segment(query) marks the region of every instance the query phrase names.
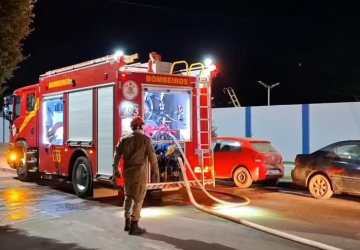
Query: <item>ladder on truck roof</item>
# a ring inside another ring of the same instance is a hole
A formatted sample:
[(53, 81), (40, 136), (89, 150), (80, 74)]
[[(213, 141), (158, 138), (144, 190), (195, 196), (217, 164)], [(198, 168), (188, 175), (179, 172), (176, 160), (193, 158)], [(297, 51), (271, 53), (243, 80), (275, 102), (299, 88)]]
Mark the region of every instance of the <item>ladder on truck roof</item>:
[[(208, 67), (206, 67), (201, 63), (194, 63), (189, 66), (186, 61), (178, 61), (173, 63), (170, 72), (171, 74), (178, 73), (187, 76), (194, 76), (198, 79), (195, 87), (196, 91), (196, 102), (197, 110), (196, 114), (197, 120), (197, 152), (202, 175), (202, 184), (205, 185), (205, 173), (210, 172), (211, 170), (213, 186), (215, 184), (214, 156), (212, 149), (212, 138), (211, 123), (212, 119), (211, 106), (211, 86), (210, 77), (207, 76), (203, 77), (207, 72)], [(185, 68), (181, 70), (174, 72), (175, 65), (184, 64)]]
[(212, 118), (211, 107), (211, 85), (210, 78), (202, 76), (205, 71), (205, 66), (201, 63), (195, 63), (190, 65), (188, 74), (194, 72), (198, 71), (196, 87), (197, 109), (197, 152), (199, 156), (199, 161), (201, 169), (202, 177), (202, 184), (205, 185), (205, 173), (211, 172), (213, 180), (213, 185), (215, 185), (214, 157), (212, 150), (211, 125)]
[[(40, 74), (40, 78), (54, 75), (71, 71), (76, 70), (83, 69), (83, 68), (95, 66), (107, 63), (116, 62), (118, 59), (113, 56), (115, 55), (108, 55), (103, 57), (87, 61), (69, 66), (49, 71), (41, 75)], [(134, 62), (138, 58), (138, 54), (136, 52), (135, 54), (129, 55), (125, 55), (124, 58), (124, 62), (127, 64)]]

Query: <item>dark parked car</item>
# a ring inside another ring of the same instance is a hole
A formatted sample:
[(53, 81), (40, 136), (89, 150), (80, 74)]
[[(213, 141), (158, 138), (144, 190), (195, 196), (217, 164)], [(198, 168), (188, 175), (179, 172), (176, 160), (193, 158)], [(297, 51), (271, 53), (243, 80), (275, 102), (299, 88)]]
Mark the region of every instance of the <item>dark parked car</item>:
[(308, 188), (313, 197), (320, 199), (328, 199), (335, 193), (344, 193), (360, 195), (360, 140), (352, 141), (343, 141), (332, 144), (321, 149), (309, 155), (297, 155), (295, 161), (295, 167), (292, 173), (293, 182), (298, 185)]

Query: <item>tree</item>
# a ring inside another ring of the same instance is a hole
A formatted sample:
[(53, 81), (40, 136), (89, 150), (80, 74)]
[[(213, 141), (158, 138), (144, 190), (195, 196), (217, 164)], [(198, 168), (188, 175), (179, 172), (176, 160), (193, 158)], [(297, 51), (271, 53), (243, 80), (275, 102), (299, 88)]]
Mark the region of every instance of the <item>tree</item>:
[(6, 81), (10, 79), (13, 75), (14, 70), (18, 67), (16, 66), (25, 59), (22, 48), (24, 39), (30, 34), (31, 30), (30, 26), (34, 17), (33, 10), (36, 0), (0, 0), (0, 96), (10, 87), (6, 85)]

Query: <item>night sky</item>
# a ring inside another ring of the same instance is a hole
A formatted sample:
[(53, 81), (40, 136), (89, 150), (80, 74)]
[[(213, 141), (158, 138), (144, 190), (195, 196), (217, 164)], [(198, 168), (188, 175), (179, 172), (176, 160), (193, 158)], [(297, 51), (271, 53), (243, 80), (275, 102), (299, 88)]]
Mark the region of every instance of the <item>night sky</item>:
[(38, 76), (46, 71), (92, 59), (113, 53), (116, 48), (121, 48), (128, 54), (139, 53), (143, 63), (147, 61), (148, 51), (159, 51), (164, 61), (172, 61), (182, 59), (192, 62), (203, 60), (205, 56), (212, 56), (219, 66), (222, 74), (214, 82), (215, 107), (227, 106), (229, 99), (221, 90), (229, 86), (234, 88), (242, 105), (266, 105), (266, 89), (256, 82), (261, 80), (267, 83), (282, 83), (272, 91), (272, 104), (291, 104), (317, 102), (355, 101), (360, 95), (360, 34), (359, 30), (360, 18), (345, 16), (343, 7), (320, 1), (289, 1), (283, 2), (265, 1), (265, 4), (258, 1), (241, 1), (237, 4), (233, 1), (223, 4), (218, 0), (216, 4), (209, 1), (164, 1), (71, 0), (52, 1), (38, 0), (35, 11), (34, 31), (25, 42), (25, 54), (29, 56), (20, 66), (10, 83), (13, 88), (37, 82)]

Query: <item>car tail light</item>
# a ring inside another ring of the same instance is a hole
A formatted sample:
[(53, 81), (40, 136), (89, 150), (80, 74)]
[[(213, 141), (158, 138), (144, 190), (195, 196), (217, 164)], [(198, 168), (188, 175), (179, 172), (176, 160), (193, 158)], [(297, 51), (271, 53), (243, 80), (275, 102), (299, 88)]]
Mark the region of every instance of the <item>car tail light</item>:
[(264, 157), (260, 154), (255, 154), (254, 158), (254, 162), (257, 163), (263, 163), (264, 161)]

